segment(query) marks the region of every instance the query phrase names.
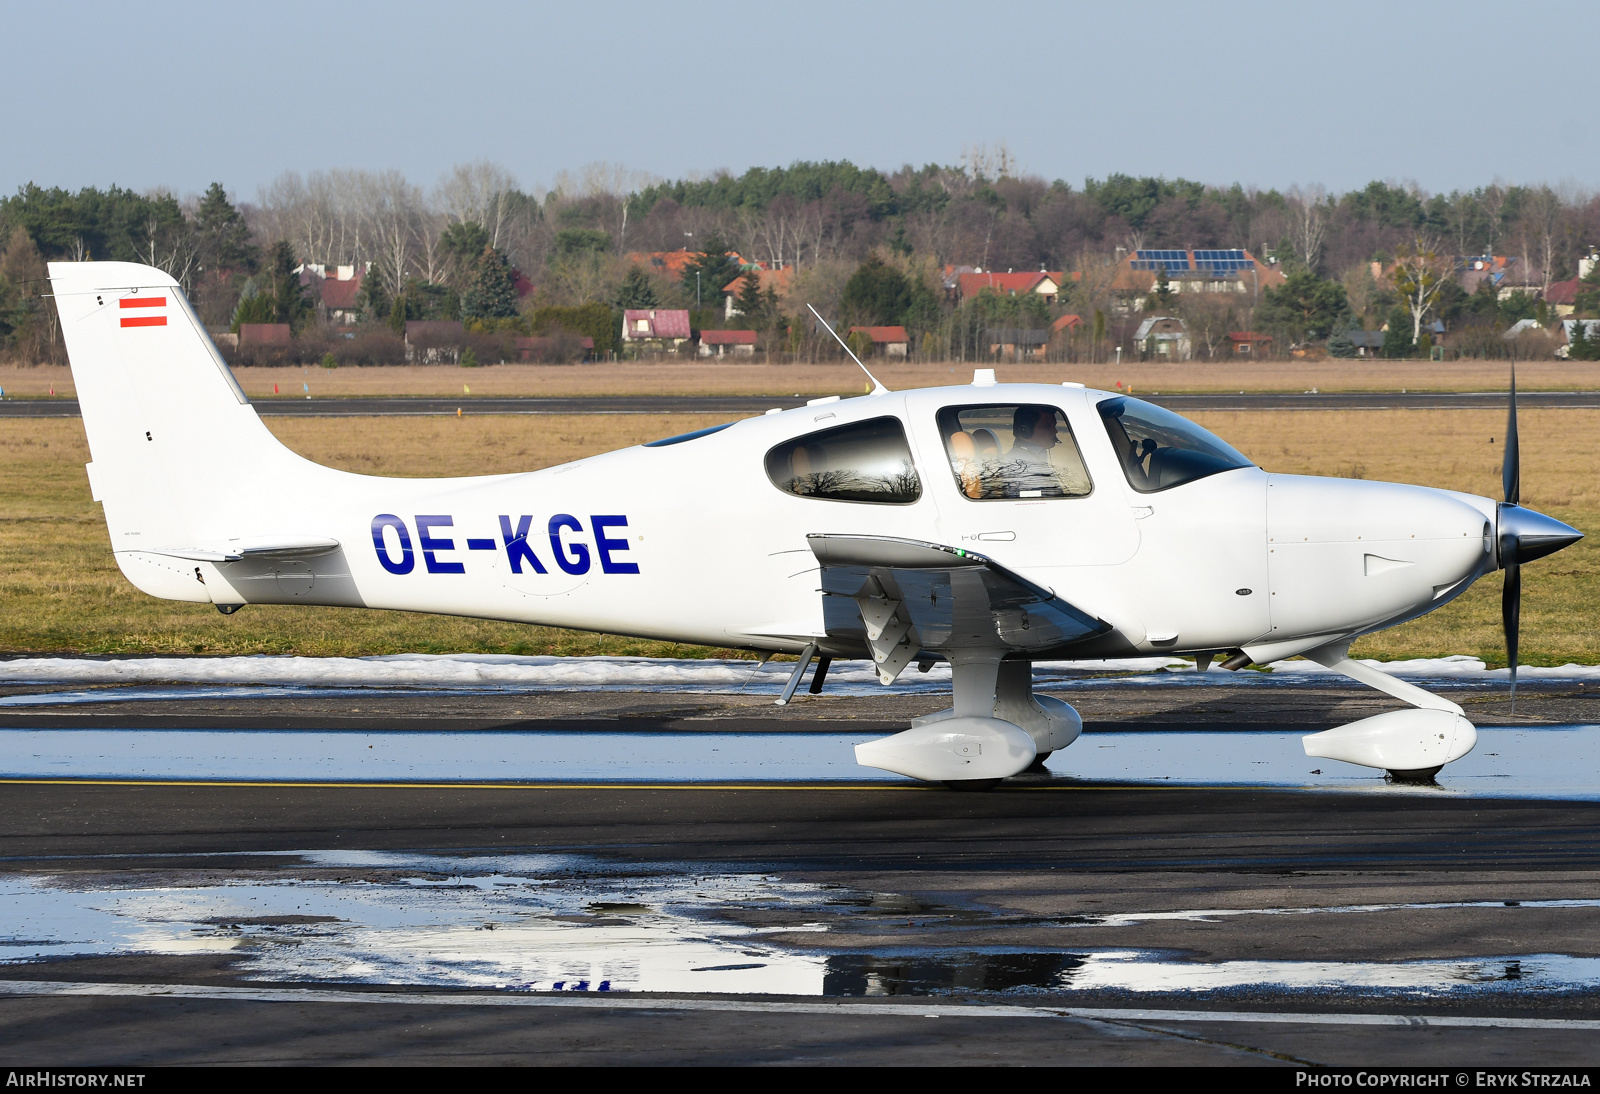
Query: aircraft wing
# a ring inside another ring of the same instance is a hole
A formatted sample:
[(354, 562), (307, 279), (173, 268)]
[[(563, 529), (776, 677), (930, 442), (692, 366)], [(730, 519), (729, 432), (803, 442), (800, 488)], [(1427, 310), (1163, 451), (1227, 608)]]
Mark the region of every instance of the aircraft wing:
[(196, 561), (220, 562), (241, 560), (246, 558), (279, 559), (306, 557), (330, 553), (340, 548), (339, 541), (331, 538), (297, 534), (286, 534), (232, 538), (205, 545), (153, 548), (140, 548), (152, 553)]
[(1073, 606), (1046, 589), (982, 555), (934, 543), (893, 537), (811, 534), (807, 540), (821, 567), (825, 625), (829, 637), (864, 643), (871, 651), (881, 682), (890, 683), (920, 652), (941, 653), (964, 648), (1006, 648), (1020, 652), (1038, 652), (1067, 645), (1107, 632), (1111, 625)]

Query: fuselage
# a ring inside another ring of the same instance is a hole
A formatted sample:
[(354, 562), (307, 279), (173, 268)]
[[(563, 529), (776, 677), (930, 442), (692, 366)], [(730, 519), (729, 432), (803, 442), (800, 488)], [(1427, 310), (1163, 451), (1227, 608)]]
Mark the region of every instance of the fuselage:
[[(746, 420), (687, 440), (621, 450), (534, 472), (467, 479), (398, 479), (353, 475), (298, 461), (237, 469), (239, 490), (216, 498), (188, 528), (194, 543), (296, 528), (338, 539), (340, 550), (304, 558), (198, 562), (143, 551), (135, 510), (110, 523), (120, 564), (134, 583), (156, 595), (223, 604), (283, 603), (342, 604), (500, 619), (713, 645), (793, 652), (827, 635), (816, 564), (805, 537), (818, 532), (922, 539), (982, 553), (1110, 624), (1111, 630), (1062, 654), (1089, 657), (1246, 649), (1259, 661), (1412, 617), (1455, 596), (1488, 568), (1495, 503), (1485, 498), (1398, 484), (1271, 474), (1253, 465), (1222, 466), (1156, 474), (1163, 448), (1142, 457), (1105, 410), (1119, 395), (1075, 386), (973, 384), (821, 402)], [(1008, 421), (1021, 406), (1054, 408), (1062, 425), (1046, 459), (1073, 466), (1061, 490), (986, 486), (963, 450), (973, 436), (1018, 456), (1026, 450), (1003, 428), (962, 429), (963, 423)], [(866, 423), (881, 436), (902, 429), (911, 467), (879, 494), (793, 487), (811, 459), (849, 459), (851, 430)]]

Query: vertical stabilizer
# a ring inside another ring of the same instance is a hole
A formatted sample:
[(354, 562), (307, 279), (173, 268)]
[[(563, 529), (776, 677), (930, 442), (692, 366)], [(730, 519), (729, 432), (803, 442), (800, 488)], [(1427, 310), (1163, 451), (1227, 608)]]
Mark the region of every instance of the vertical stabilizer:
[[(219, 527), (247, 530), (248, 505), (263, 500), (257, 491), (293, 466), (306, 466), (266, 430), (173, 279), (155, 268), (128, 262), (49, 263), (51, 282), (93, 462), (88, 467), (92, 495), (103, 505), (113, 548), (126, 575), (145, 591), (172, 598), (167, 579), (143, 574), (150, 566), (131, 567), (125, 553), (157, 550), (201, 541)], [(211, 599), (190, 577), (177, 599)]]

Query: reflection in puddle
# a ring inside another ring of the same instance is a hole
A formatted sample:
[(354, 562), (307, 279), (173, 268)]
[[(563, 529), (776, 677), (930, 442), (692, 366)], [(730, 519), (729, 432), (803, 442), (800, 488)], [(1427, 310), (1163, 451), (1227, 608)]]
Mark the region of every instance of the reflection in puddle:
[(1049, 992), (1195, 993), (1264, 988), (1278, 992), (1360, 991), (1428, 995), (1466, 991), (1589, 991), (1600, 985), (1600, 959), (1548, 954), (1446, 961), (1378, 962), (1259, 961), (1188, 962), (1152, 950), (1104, 950), (1077, 952), (997, 952), (924, 953), (908, 957), (850, 955), (829, 957), (824, 995), (881, 996), (984, 992), (1038, 993)]
[[(555, 855), (458, 856), (375, 852), (313, 852), (288, 854), (298, 865), (254, 870), (194, 868), (162, 871), (0, 877), (0, 963), (31, 964), (75, 957), (149, 954), (220, 959), (246, 980), (430, 986), (535, 991), (727, 993), (835, 996), (1088, 992), (1369, 991), (1428, 996), (1466, 992), (1591, 991), (1600, 988), (1600, 959), (1547, 954), (1401, 962), (1273, 961), (1189, 961), (1169, 952), (1120, 948), (906, 947), (889, 924), (913, 915), (926, 927), (1019, 923), (1018, 918), (759, 874), (703, 873), (683, 864), (644, 868)], [(1211, 918), (1231, 914), (1310, 914), (1315, 908), (1081, 916), (1032, 924), (1061, 929), (1062, 941), (1089, 942), (1089, 928), (1165, 918)], [(1370, 905), (1323, 910), (1350, 914), (1410, 907), (1488, 907), (1481, 902), (1441, 905)], [(1539, 907), (1593, 907), (1600, 901), (1528, 901)], [(825, 945), (835, 928), (857, 939), (849, 949)], [(886, 944), (862, 953), (861, 937), (882, 937)]]
[[(584, 731), (397, 732), (0, 729), (0, 777), (243, 781), (733, 783), (912, 783), (911, 779), (855, 764), (853, 746), (881, 733), (781, 732), (767, 733)], [(1600, 800), (1600, 725), (1478, 729), (1479, 747), (1441, 772), (1436, 786), (1387, 785), (1382, 771), (1305, 757), (1299, 731), (1092, 732), (1048, 761), (1053, 780), (1030, 775), (1010, 785), (1070, 787), (1081, 782), (1206, 786), (1235, 785), (1390, 793)]]
[[(292, 876), (174, 873), (151, 883), (150, 875), (98, 876), (87, 887), (79, 876), (0, 879), (0, 899), (9, 909), (0, 937), (0, 951), (10, 962), (105, 954), (228, 955), (253, 980), (437, 985), (541, 990), (751, 992), (816, 995), (822, 990), (822, 959), (762, 944), (769, 929), (699, 918), (707, 909), (813, 909), (826, 895), (820, 887), (755, 875), (594, 877), (591, 863), (553, 856), (456, 857), (378, 853), (304, 852), (301, 856), (313, 869)], [(799, 922), (783, 926), (788, 932), (818, 929)]]

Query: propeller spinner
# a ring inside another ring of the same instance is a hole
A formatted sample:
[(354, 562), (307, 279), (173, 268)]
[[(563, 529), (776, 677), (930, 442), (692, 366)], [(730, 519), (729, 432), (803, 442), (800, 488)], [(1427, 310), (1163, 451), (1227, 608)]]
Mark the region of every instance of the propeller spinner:
[(1521, 579), (1520, 568), (1523, 563), (1549, 555), (1583, 538), (1582, 533), (1558, 520), (1520, 506), (1520, 447), (1517, 426), (1515, 369), (1512, 365), (1505, 455), (1502, 469), (1503, 501), (1497, 508), (1496, 542), (1499, 565), (1505, 572), (1502, 600), (1502, 618), (1510, 676), (1511, 703), (1514, 712), (1520, 624)]

